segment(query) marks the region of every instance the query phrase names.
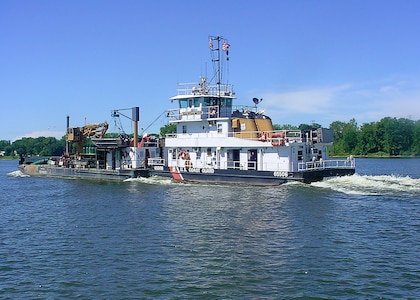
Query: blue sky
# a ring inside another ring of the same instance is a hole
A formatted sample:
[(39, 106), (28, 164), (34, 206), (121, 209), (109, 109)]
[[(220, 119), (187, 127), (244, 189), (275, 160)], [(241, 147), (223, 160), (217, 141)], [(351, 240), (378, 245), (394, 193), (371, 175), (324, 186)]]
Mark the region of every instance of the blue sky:
[[(208, 43), (208, 35), (220, 35), (229, 40), (230, 50), (229, 82), (234, 84), (238, 104), (252, 105), (252, 97), (264, 98), (260, 105), (276, 124), (288, 124), (297, 125), (313, 121), (327, 127), (335, 120), (347, 122), (354, 117), (359, 124), (376, 121), (386, 116), (420, 119), (420, 0), (351, 0), (229, 1), (101, 1), (94, 0), (84, 1), (23, 1), (2, 0), (0, 4), (0, 108), (2, 112), (0, 122), (0, 139), (13, 140), (26, 136), (54, 136), (59, 138), (65, 133), (66, 115), (70, 116), (71, 127), (82, 126), (86, 123), (110, 122), (110, 132), (119, 131), (110, 115), (113, 109), (140, 107), (140, 127), (146, 128), (157, 118), (148, 131), (157, 133), (167, 120), (157, 117), (167, 109), (176, 107), (168, 99), (176, 94), (177, 82), (194, 82), (209, 68), (211, 58)], [(133, 133), (129, 120), (124, 120), (123, 127), (127, 133)]]

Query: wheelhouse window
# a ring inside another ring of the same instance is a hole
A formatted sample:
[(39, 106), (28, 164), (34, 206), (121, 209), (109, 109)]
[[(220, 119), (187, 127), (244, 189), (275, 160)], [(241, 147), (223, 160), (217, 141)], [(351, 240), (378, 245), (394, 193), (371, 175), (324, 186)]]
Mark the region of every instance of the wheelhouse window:
[(181, 99), (180, 101), (179, 99), (179, 104), (180, 108), (187, 108), (188, 106), (188, 99)]
[(232, 107), (232, 99), (228, 98), (222, 98), (221, 101), (221, 107)]
[(218, 105), (218, 98), (216, 97), (206, 97), (204, 100), (204, 106), (214, 106)]
[(195, 98), (191, 98), (181, 99), (179, 101), (179, 107), (182, 108), (195, 107), (199, 107), (201, 102), (201, 98), (193, 97)]

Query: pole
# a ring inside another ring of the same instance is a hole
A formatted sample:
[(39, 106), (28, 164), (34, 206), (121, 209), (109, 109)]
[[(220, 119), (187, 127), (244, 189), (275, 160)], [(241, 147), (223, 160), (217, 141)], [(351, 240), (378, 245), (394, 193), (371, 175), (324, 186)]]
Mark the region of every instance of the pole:
[(136, 147), (137, 149), (138, 145), (138, 121), (133, 121), (134, 127), (134, 147)]
[(67, 117), (66, 132), (66, 144), (65, 155), (68, 156), (69, 156), (69, 142), (67, 137), (68, 131), (70, 124), (70, 120), (69, 122), (70, 117), (68, 115)]
[(139, 112), (139, 107), (133, 107), (132, 110), (132, 118), (131, 118), (133, 122), (134, 130), (134, 147), (138, 148), (138, 130)]

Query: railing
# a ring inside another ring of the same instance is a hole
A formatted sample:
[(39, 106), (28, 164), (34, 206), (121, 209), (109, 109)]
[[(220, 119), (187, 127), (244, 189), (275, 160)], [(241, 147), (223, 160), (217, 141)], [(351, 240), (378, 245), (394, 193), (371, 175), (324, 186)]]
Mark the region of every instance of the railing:
[(234, 96), (233, 88), (232, 84), (208, 85), (207, 86), (204, 82), (200, 83), (195, 82), (193, 83), (178, 83), (177, 95), (208, 95), (217, 97), (220, 96)]
[(187, 120), (206, 119), (216, 118), (220, 116), (220, 112), (219, 111), (218, 106), (202, 106), (204, 107), (198, 106), (200, 107), (193, 107), (181, 108), (171, 109), (167, 110), (167, 115), (170, 121), (171, 120), (182, 120), (180, 119)]
[[(269, 142), (274, 144), (272, 145), (282, 145), (288, 143), (300, 143), (304, 140), (301, 136), (301, 132), (296, 130), (275, 130), (271, 131), (250, 131), (228, 132), (202, 132), (196, 133), (192, 132), (186, 133), (174, 133), (166, 134), (166, 138), (189, 138), (193, 137), (202, 138), (227, 137), (232, 137), (263, 142)], [(284, 136), (281, 139), (278, 135), (281, 134)]]
[(155, 166), (164, 166), (165, 164), (165, 160), (162, 158), (148, 158), (148, 165)]
[[(322, 160), (313, 162), (299, 163), (298, 166), (298, 171), (319, 170), (338, 168), (346, 169), (355, 168), (355, 160), (351, 157), (346, 160)], [(243, 162), (230, 160), (226, 162), (219, 162), (214, 165), (206, 166), (216, 169), (226, 169), (253, 170), (257, 170), (257, 163), (254, 161), (247, 161)], [(148, 158), (148, 166), (165, 166), (165, 160), (161, 158)], [(186, 167), (186, 160), (181, 159), (177, 159), (174, 164), (179, 167)], [(288, 170), (280, 167), (280, 164), (275, 167), (271, 166), (270, 171), (285, 171), (287, 172), (293, 170)], [(197, 161), (187, 161), (191, 163), (190, 167), (197, 167)], [(199, 168), (204, 168), (206, 167), (200, 164)]]
[(351, 157), (350, 157), (345, 160), (344, 159), (340, 160), (322, 160), (309, 162), (301, 163), (298, 164), (298, 171), (313, 170), (317, 170), (336, 168), (355, 168), (355, 160)]

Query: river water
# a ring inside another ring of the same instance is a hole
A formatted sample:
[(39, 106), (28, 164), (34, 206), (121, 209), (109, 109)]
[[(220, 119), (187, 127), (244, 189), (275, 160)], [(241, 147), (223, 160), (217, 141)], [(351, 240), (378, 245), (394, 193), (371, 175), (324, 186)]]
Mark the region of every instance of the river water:
[(17, 171), (17, 161), (0, 161), (0, 299), (300, 299), (416, 299), (420, 293), (420, 159), (357, 159), (357, 175), (329, 180), (309, 185), (296, 183), (273, 187), (257, 187), (175, 183), (166, 179), (143, 179), (124, 182), (113, 182), (27, 177)]

